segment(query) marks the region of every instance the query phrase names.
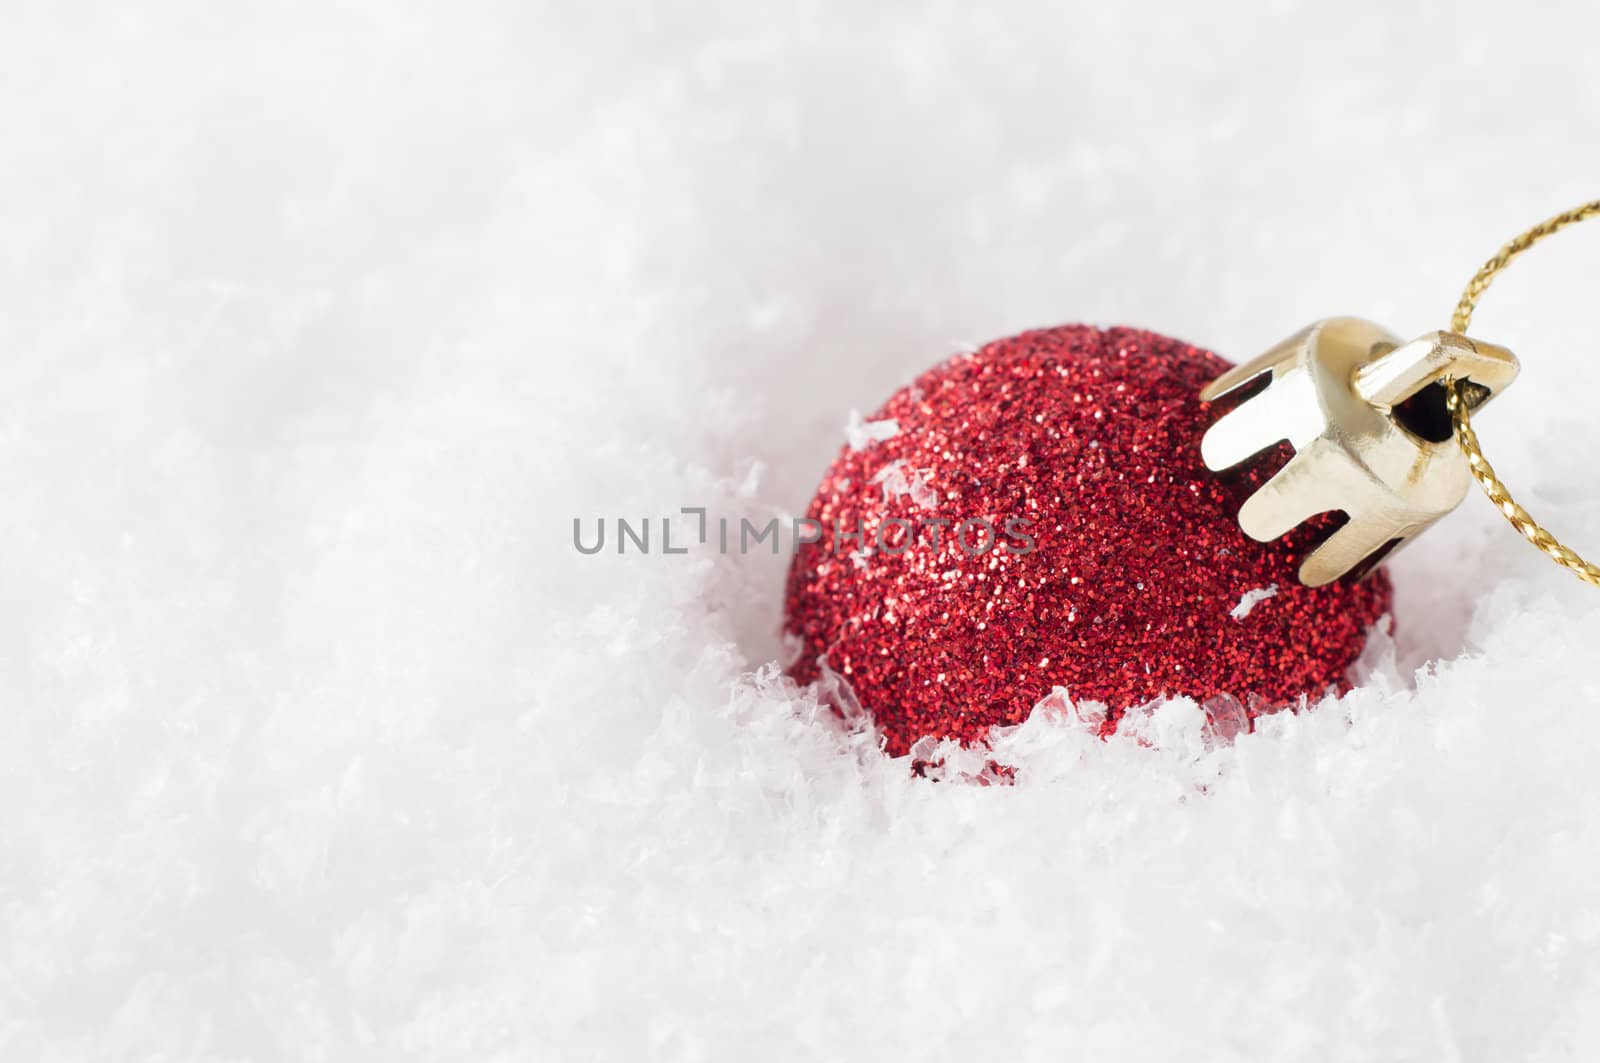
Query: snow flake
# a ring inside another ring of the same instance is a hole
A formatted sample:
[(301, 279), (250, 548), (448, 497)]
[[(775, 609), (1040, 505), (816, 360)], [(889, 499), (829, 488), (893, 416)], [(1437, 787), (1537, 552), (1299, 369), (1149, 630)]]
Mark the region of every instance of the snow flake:
[(898, 459), (884, 466), (872, 479), (872, 483), (882, 486), (885, 503), (903, 495), (909, 495), (914, 503), (924, 509), (936, 508), (940, 497), (938, 491), (931, 486), (932, 471), (910, 468), (905, 459)]
[(874, 443), (892, 438), (900, 432), (898, 422), (894, 419), (887, 419), (872, 421), (864, 421), (859, 411), (851, 409), (845, 431), (847, 441), (851, 449), (858, 452), (864, 450)]
[(1253, 611), (1258, 604), (1277, 595), (1279, 591), (1278, 585), (1274, 582), (1265, 587), (1245, 591), (1240, 600), (1228, 614), (1235, 620), (1243, 620)]

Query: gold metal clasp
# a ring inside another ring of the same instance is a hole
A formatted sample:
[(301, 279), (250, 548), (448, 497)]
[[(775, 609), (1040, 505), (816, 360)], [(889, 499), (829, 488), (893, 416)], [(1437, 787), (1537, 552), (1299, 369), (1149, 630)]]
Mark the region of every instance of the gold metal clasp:
[(1520, 366), (1510, 350), (1453, 333), (1436, 331), (1404, 344), (1381, 327), (1362, 319), (1345, 317), (1320, 321), (1256, 358), (1226, 372), (1201, 391), (1202, 401), (1214, 402), (1271, 374), (1264, 387), (1217, 420), (1201, 438), (1202, 459), (1213, 472), (1226, 470), (1285, 440), (1295, 449), (1293, 458), (1244, 502), (1237, 518), (1246, 535), (1263, 542), (1278, 538), (1318, 513), (1341, 510), (1349, 520), (1305, 557), (1298, 572), (1301, 583), (1316, 587), (1340, 578), (1370, 559), (1388, 554), (1457, 507), (1473, 482), (1465, 456), (1451, 435), (1451, 418), (1445, 403), (1447, 381), (1460, 381), (1468, 406), (1478, 408), (1514, 381)]

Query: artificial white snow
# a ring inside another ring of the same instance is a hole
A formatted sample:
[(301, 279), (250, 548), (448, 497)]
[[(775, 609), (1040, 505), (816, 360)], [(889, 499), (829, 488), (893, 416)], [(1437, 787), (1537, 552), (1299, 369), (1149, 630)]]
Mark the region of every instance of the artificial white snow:
[(939, 492), (931, 486), (932, 474), (930, 470), (911, 467), (906, 459), (898, 459), (883, 466), (872, 478), (871, 482), (881, 486), (885, 503), (901, 496), (910, 496), (914, 504), (925, 510), (936, 509), (939, 499)]
[[(786, 556), (718, 550), (717, 523), (803, 513), (850, 409), (875, 405), (963, 342), (1066, 321), (1137, 324), (1247, 357), (1324, 314), (1362, 313), (1409, 335), (1444, 326), (1462, 279), (1522, 225), (1597, 194), (1600, 111), (1590, 54), (1600, 11), (1491, 3), (1277, 4), (1253, 13), (1174, 3), (587, 5), (153, 3), (128, 8), (12, 3), (0, 37), (0, 223), (0, 1057), (9, 1060), (1550, 1060), (1600, 1057), (1600, 677), (1600, 597), (1529, 549), (1479, 497), (1395, 558), (1395, 634), (1375, 641), (1352, 693), (1228, 738), (1232, 706), (1175, 700), (1136, 712), (1110, 742), (1065, 691), (986, 751), (925, 742), (939, 779), (916, 776), (818, 703), (849, 692), (796, 690), (773, 669)], [(1591, 488), (1600, 366), (1586, 346), (1600, 236), (1581, 227), (1535, 249), (1486, 295), (1472, 331), (1522, 354), (1523, 377), (1479, 419), (1492, 458), (1538, 516), (1585, 548), (1600, 549), (1600, 496)], [(704, 506), (713, 533), (686, 554), (577, 554), (571, 521), (672, 519)]]
[(898, 434), (899, 428), (897, 420), (891, 418), (871, 421), (865, 421), (858, 410), (851, 409), (845, 429), (847, 442), (852, 450), (862, 451), (874, 443), (892, 438)]
[(1277, 583), (1272, 583), (1264, 587), (1249, 589), (1243, 592), (1239, 601), (1230, 611), (1229, 616), (1235, 620), (1242, 620), (1248, 617), (1259, 603), (1275, 597), (1279, 590)]

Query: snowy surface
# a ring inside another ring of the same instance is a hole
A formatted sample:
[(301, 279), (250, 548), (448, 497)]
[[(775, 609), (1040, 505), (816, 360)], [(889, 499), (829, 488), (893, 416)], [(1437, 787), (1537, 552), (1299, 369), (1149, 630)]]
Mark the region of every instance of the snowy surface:
[[(508, 4), (83, 5), (10, 0), (0, 18), (0, 1057), (6, 1060), (1549, 1059), (1600, 1057), (1600, 597), (1538, 557), (1479, 498), (1396, 560), (1397, 627), (1352, 695), (1226, 744), (1191, 703), (1155, 707), (1126, 737), (1100, 744), (1062, 699), (996, 746), (1016, 785), (975, 785), (983, 761), (954, 755), (937, 783), (814, 718), (815, 702), (774, 678), (782, 555), (578, 555), (571, 519), (661, 517), (686, 506), (753, 522), (801, 511), (850, 418), (949, 352), (1026, 327), (1074, 321), (1138, 324), (1245, 357), (1321, 315), (1354, 312), (1411, 334), (1442, 326), (1461, 282), (1506, 235), (1600, 191), (1600, 91), (1592, 55), (1600, 17), (1584, 5), (1270, 3), (1249, 14), (1190, 4)], [(1543, 247), (1488, 295), (1476, 331), (1523, 354), (1524, 378), (1481, 422), (1499, 467), (1552, 526), (1600, 552), (1592, 331), (1600, 228)]]

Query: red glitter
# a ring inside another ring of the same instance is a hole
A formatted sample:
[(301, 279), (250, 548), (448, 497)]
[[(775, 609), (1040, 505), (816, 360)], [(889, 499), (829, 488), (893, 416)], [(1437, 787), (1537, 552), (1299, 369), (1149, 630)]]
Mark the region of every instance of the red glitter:
[[(1341, 685), (1371, 626), (1389, 607), (1391, 590), (1385, 573), (1313, 589), (1297, 583), (1296, 568), (1308, 547), (1332, 528), (1332, 514), (1266, 546), (1249, 540), (1235, 524), (1239, 504), (1273, 470), (1262, 460), (1227, 478), (1208, 473), (1199, 456), (1199, 437), (1211, 416), (1196, 393), (1228, 365), (1214, 354), (1145, 331), (1071, 326), (1026, 333), (947, 360), (889, 399), (871, 419), (898, 422), (894, 436), (839, 454), (807, 512), (825, 528), (822, 541), (799, 548), (787, 583), (786, 626), (805, 646), (791, 673), (803, 683), (819, 678), (823, 665), (844, 680), (881, 730), (889, 753), (902, 756), (921, 735), (983, 741), (990, 726), (1019, 724), (1057, 686), (1074, 699), (1109, 705), (1108, 733), (1126, 709), (1166, 696), (1234, 696), (1254, 716)], [(976, 556), (982, 526), (968, 525), (965, 550), (954, 530), (970, 518), (996, 529), (996, 546)], [(1008, 518), (1029, 518), (1034, 550), (1006, 534)], [(935, 547), (929, 519), (948, 520)], [(887, 550), (873, 549), (885, 520)]]

